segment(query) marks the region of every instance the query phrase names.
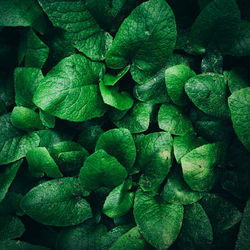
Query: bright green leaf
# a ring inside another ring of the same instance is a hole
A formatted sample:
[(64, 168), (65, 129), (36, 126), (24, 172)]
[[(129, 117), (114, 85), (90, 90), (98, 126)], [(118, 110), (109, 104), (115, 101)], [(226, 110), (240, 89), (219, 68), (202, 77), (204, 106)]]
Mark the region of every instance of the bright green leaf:
[(83, 121), (102, 116), (106, 110), (99, 92), (97, 84), (103, 75), (104, 69), (104, 64), (97, 62), (93, 62), (78, 53), (62, 60), (49, 72), (41, 82), (35, 93), (33, 100), (38, 107), (50, 114), (66, 120), (75, 121)]

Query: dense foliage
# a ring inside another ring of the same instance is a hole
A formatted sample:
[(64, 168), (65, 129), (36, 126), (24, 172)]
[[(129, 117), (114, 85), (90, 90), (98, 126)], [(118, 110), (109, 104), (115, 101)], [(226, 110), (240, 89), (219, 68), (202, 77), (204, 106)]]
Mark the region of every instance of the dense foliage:
[(122, 250), (169, 249), (186, 250), (231, 249), (246, 250), (250, 248), (250, 95), (250, 0), (147, 0), (0, 0), (0, 240), (0, 250)]

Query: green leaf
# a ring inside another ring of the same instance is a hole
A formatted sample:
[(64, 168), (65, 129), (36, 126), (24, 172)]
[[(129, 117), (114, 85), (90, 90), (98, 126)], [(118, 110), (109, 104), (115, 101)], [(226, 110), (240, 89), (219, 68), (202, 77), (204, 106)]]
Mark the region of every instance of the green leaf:
[(162, 199), (167, 202), (172, 204), (176, 204), (187, 205), (196, 202), (202, 198), (204, 194), (197, 192), (196, 192), (190, 189), (183, 179), (181, 171), (180, 171), (176, 169), (172, 169), (168, 177), (167, 181), (161, 194)]
[(232, 45), (235, 37), (237, 36), (238, 24), (240, 21), (240, 12), (235, 0), (215, 0), (208, 3), (200, 13), (192, 26), (191, 41), (191, 45), (195, 52), (200, 54), (204, 53), (209, 44), (214, 44), (223, 52), (228, 50)]
[(36, 112), (31, 109), (25, 107), (19, 106), (15, 106), (11, 114), (11, 121), (14, 126), (19, 129), (26, 131), (30, 131), (42, 129), (44, 128), (39, 116)]
[(202, 73), (208, 73), (210, 72), (222, 74), (223, 68), (223, 57), (221, 52), (213, 48), (211, 48), (209, 47), (201, 62), (201, 69)]
[(128, 212), (131, 208), (133, 205), (134, 194), (133, 192), (129, 192), (127, 191), (131, 188), (129, 181), (123, 183), (112, 190), (107, 197), (103, 206), (102, 212), (106, 215), (111, 218), (114, 218), (122, 216), (128, 213)]
[(44, 78), (42, 73), (40, 69), (34, 68), (25, 68), (19, 67), (15, 69), (14, 74), (15, 97), (15, 101), (18, 106), (24, 106), (30, 108), (34, 108), (35, 106), (32, 100), (34, 94), (41, 80)]
[(26, 156), (29, 168), (30, 171), (33, 176), (37, 177), (41, 177), (44, 175), (44, 171), (46, 173), (48, 177), (54, 178), (58, 178), (62, 177), (62, 174), (59, 169), (57, 165), (53, 159), (50, 155), (48, 151), (45, 147), (38, 147), (28, 151), (28, 152)]
[(6, 166), (5, 171), (1, 173), (0, 178), (0, 203), (1, 203), (7, 193), (9, 188), (15, 177), (19, 168), (22, 163), (22, 160), (21, 160)]
[(13, 126), (11, 122), (11, 114), (10, 113), (4, 115), (0, 117), (0, 149), (1, 147), (0, 154), (0, 165), (11, 163), (24, 157), (28, 151), (38, 146), (40, 141), (40, 139), (37, 133), (36, 132), (28, 133), (28, 134), (23, 132), (19, 130), (14, 127)]
[(117, 158), (117, 159), (122, 165), (126, 167), (128, 172), (130, 172), (133, 165), (135, 161), (136, 155), (136, 149), (134, 141), (132, 136), (129, 130), (121, 128), (122, 129), (111, 129), (101, 135), (98, 140), (96, 144), (96, 150), (102, 149), (106, 151), (108, 154), (113, 156)]
[(87, 126), (87, 127), (82, 129), (80, 134), (79, 135), (77, 142), (80, 144), (90, 152), (93, 152), (95, 148), (96, 144), (97, 141), (101, 134), (104, 132), (102, 128), (98, 125), (94, 125), (92, 126)]
[[(171, 55), (175, 45), (176, 39), (176, 28), (175, 19), (172, 10), (166, 2), (162, 0), (150, 0), (140, 5), (132, 11), (132, 13), (124, 20), (119, 29), (111, 46), (106, 55), (106, 62), (109, 68), (120, 69), (130, 62), (132, 62), (131, 69), (131, 73), (134, 80), (139, 83), (143, 83), (146, 78), (152, 76), (164, 66), (170, 54)], [(158, 58), (155, 61), (154, 58)]]
[(77, 250), (86, 249), (97, 250), (100, 243), (100, 239), (102, 235), (104, 235), (107, 231), (107, 229), (103, 224), (95, 225), (82, 224), (73, 228), (65, 229), (60, 232), (58, 238), (57, 237), (56, 249), (65, 250)]
[(246, 88), (244, 88), (240, 90), (233, 92), (233, 94), (228, 98), (228, 102), (231, 114), (231, 118), (233, 123), (233, 128), (239, 139), (242, 143), (247, 149), (249, 152), (250, 150), (250, 135), (249, 137), (250, 131), (250, 106), (249, 102), (250, 96), (250, 87)]
[(24, 197), (21, 202), (21, 207), (24, 212), (34, 220), (45, 225), (58, 226), (71, 226), (79, 224), (92, 217), (92, 212), (90, 206), (86, 200), (81, 196), (87, 194), (81, 185), (78, 179), (71, 177), (66, 177), (61, 179), (53, 180), (45, 182), (31, 189)]
[(224, 119), (230, 117), (228, 106), (226, 101), (227, 97), (227, 89), (226, 82), (224, 76), (219, 74), (213, 73), (206, 74), (201, 74), (191, 78), (186, 82), (185, 86), (185, 90), (188, 96), (195, 106), (207, 114), (215, 117)]
[(17, 0), (2, 0), (0, 3), (0, 26), (14, 27), (19, 26), (25, 26), (23, 27), (31, 26), (33, 27), (41, 33), (44, 33), (47, 27), (47, 20), (40, 7), (37, 2), (38, 1), (32, 0), (21, 1)]
[(0, 241), (14, 239), (19, 237), (25, 232), (25, 228), (23, 223), (22, 222), (18, 217), (8, 215), (10, 216), (0, 216)]
[(133, 105), (134, 101), (128, 92), (118, 92), (119, 90), (117, 86), (113, 87), (107, 86), (106, 87), (102, 80), (99, 85), (100, 90), (104, 103), (113, 107), (120, 110), (126, 110), (130, 109)]
[(8, 240), (4, 241), (1, 241), (0, 244), (1, 250), (33, 250), (50, 250), (47, 248), (42, 246), (34, 245), (31, 244), (24, 241), (16, 240), (18, 241), (12, 240)]
[(145, 80), (145, 82), (141, 85), (136, 85), (134, 88), (134, 95), (138, 100), (154, 104), (163, 103), (169, 103), (170, 99), (168, 95), (166, 90), (165, 79), (165, 72), (166, 68), (171, 67), (177, 64), (187, 64), (188, 66), (188, 61), (183, 57), (177, 54), (173, 54), (168, 57), (166, 65), (155, 74), (151, 77)]
[(166, 69), (165, 74), (165, 82), (167, 90), (167, 92), (173, 103), (179, 106), (185, 106), (188, 102), (188, 100), (185, 94), (184, 89), (185, 82), (190, 78), (196, 75), (195, 74), (188, 66), (181, 64), (180, 65), (176, 65)]
[(158, 114), (158, 120), (159, 128), (174, 135), (183, 135), (193, 133), (193, 128), (191, 122), (187, 118), (187, 117), (183, 115), (180, 109), (172, 105), (163, 104), (160, 108)]
[(14, 104), (14, 93), (13, 78), (13, 74), (9, 75), (6, 73), (0, 72), (0, 98), (4, 103), (6, 107), (10, 106)]
[(109, 250), (112, 244), (132, 228), (132, 225), (130, 224), (128, 225), (123, 225), (112, 228), (110, 231), (105, 234), (101, 236), (100, 243), (98, 247), (98, 249), (103, 250)]
[(200, 202), (200, 203), (204, 209), (209, 218), (213, 228), (214, 236), (216, 238), (220, 238), (222, 234), (230, 230), (231, 229), (239, 223), (241, 219), (241, 213), (233, 204), (221, 197), (217, 195), (213, 194), (207, 194)]
[(166, 177), (171, 167), (172, 163), (172, 146), (173, 140), (170, 134), (165, 132), (154, 132), (156, 133), (151, 133), (147, 135), (143, 136), (137, 140), (136, 144), (137, 150), (137, 154), (136, 167), (142, 171), (142, 174), (140, 178), (139, 183), (141, 187), (144, 191), (153, 191), (157, 192), (161, 184)]
[(115, 75), (111, 73), (106, 73), (104, 76), (104, 77), (103, 81), (104, 85), (109, 86), (113, 86), (128, 72), (130, 68), (130, 65), (128, 65), (117, 74)]
[(237, 238), (235, 249), (238, 250), (243, 250), (248, 248), (250, 244), (250, 238), (249, 240), (250, 230), (250, 226), (249, 228), (250, 220), (250, 199), (249, 199), (244, 209), (243, 217), (242, 218), (239, 231)]
[(83, 166), (80, 171), (79, 176), (82, 185), (86, 190), (91, 191), (95, 190), (102, 186), (110, 187), (114, 187), (122, 183), (127, 176), (127, 172), (125, 168), (120, 164), (116, 158), (106, 153), (104, 150), (100, 149), (88, 157), (85, 161)]
[(94, 60), (103, 60), (105, 56), (106, 51), (110, 46), (112, 42), (112, 38), (110, 34), (101, 29), (93, 17), (87, 9), (84, 2), (80, 0), (73, 0), (69, 2), (60, 0), (56, 2), (52, 0), (39, 0), (40, 4), (54, 26), (63, 29), (67, 31), (65, 35), (67, 40), (71, 40), (73, 46), (90, 58)]
[(184, 156), (181, 160), (183, 175), (185, 181), (189, 186), (192, 190), (202, 192), (209, 191), (214, 185), (217, 179), (217, 173), (215, 168), (220, 158), (219, 151), (219, 144), (206, 144), (195, 149), (190, 152)]
[(50, 128), (54, 128), (55, 126), (55, 117), (50, 115), (50, 114), (47, 113), (42, 110), (39, 111), (39, 116), (42, 123), (45, 127)]
[(226, 80), (227, 81), (230, 92), (232, 93), (236, 91), (249, 86), (248, 81), (248, 70), (244, 68), (238, 67), (236, 67), (229, 71), (225, 71), (223, 72)]
[(77, 174), (79, 170), (82, 166), (85, 160), (89, 155), (89, 153), (79, 144), (75, 142), (71, 141), (63, 141), (58, 143), (57, 143), (52, 146), (52, 152), (51, 154), (54, 159), (58, 165), (59, 165), (63, 173), (70, 174), (77, 172)]
[(41, 82), (35, 93), (33, 100), (38, 107), (50, 114), (66, 120), (75, 121), (83, 121), (102, 116), (106, 110), (99, 92), (97, 84), (103, 75), (104, 69), (104, 64), (97, 62), (93, 62), (79, 54), (75, 54), (60, 61), (45, 77)]
[(250, 37), (250, 23), (249, 21), (241, 20), (241, 21), (238, 26), (238, 31), (236, 35), (232, 45), (228, 53), (229, 54), (233, 56), (249, 56), (250, 54), (250, 45), (249, 41)]
[(8, 191), (8, 192), (3, 200), (1, 201), (0, 206), (0, 216), (15, 215), (21, 216), (25, 214), (20, 210), (20, 202), (23, 196), (19, 193), (11, 192), (13, 191)]
[(134, 105), (134, 107), (127, 112), (126, 115), (119, 120), (113, 120), (113, 122), (117, 127), (122, 128), (128, 129), (131, 133), (140, 133), (145, 131), (148, 129), (150, 121), (150, 105), (146, 103), (138, 103)]
[(42, 68), (48, 57), (49, 53), (49, 49), (47, 45), (41, 40), (40, 39), (32, 29), (30, 29), (27, 33), (26, 43), (25, 58), (25, 66), (27, 67)]
[(135, 195), (134, 210), (134, 215), (136, 223), (140, 231), (145, 239), (153, 246), (158, 249), (165, 249), (170, 247), (176, 239), (180, 231), (182, 223), (183, 215), (183, 206), (163, 203), (148, 194), (138, 190)]
[(186, 135), (184, 136), (178, 136), (174, 137), (174, 141), (173, 145), (174, 149), (174, 155), (176, 159), (177, 163), (180, 163), (183, 156), (184, 156), (189, 152), (198, 147), (206, 143), (204, 139), (200, 137), (196, 137), (195, 135)]
[(116, 240), (109, 249), (112, 250), (128, 250), (126, 249), (135, 250), (141, 250), (145, 249), (146, 245), (147, 244), (145, 240), (142, 236), (138, 228), (139, 227), (134, 227), (129, 231)]
[(181, 231), (180, 236), (177, 243), (180, 249), (185, 249), (189, 250), (198, 249), (211, 249), (208, 247), (210, 247), (213, 241), (213, 230), (209, 219), (206, 213), (202, 207), (199, 203), (194, 203), (194, 204), (186, 206), (185, 207), (184, 213), (183, 224)]

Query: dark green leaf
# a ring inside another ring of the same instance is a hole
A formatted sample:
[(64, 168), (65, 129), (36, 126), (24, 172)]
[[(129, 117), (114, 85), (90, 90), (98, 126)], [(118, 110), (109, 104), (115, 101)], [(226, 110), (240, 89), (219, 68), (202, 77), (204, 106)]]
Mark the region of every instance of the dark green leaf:
[(230, 114), (226, 100), (227, 98), (227, 89), (226, 82), (224, 76), (219, 74), (213, 73), (209, 73), (207, 74), (201, 74), (191, 78), (186, 82), (185, 86), (185, 90), (187, 94), (190, 99), (195, 105), (198, 108), (207, 114), (219, 118), (228, 118)]
[(116, 158), (106, 153), (104, 150), (100, 149), (86, 159), (83, 166), (80, 171), (79, 178), (83, 187), (87, 190), (90, 191), (94, 190), (102, 186), (114, 187), (122, 183), (127, 176), (127, 172), (125, 168), (120, 164)]
[(92, 217), (92, 212), (89, 204), (86, 200), (81, 197), (87, 193), (81, 185), (78, 179), (71, 177), (66, 177), (61, 179), (53, 180), (45, 182), (35, 187), (28, 192), (24, 197), (21, 202), (21, 207), (24, 212), (33, 219), (38, 222), (46, 225), (57, 226), (71, 226), (79, 224)]
[[(132, 77), (139, 83), (143, 83), (147, 77), (152, 76), (164, 66), (168, 57), (172, 52), (174, 48), (176, 39), (176, 28), (174, 16), (172, 10), (166, 2), (162, 0), (150, 0), (140, 5), (132, 11), (132, 13), (124, 20), (117, 33), (111, 47), (108, 51), (106, 57), (106, 62), (109, 67), (115, 69), (121, 69), (132, 60), (131, 71)], [(155, 60), (151, 61), (153, 57)]]
[(135, 161), (136, 155), (136, 149), (134, 141), (132, 136), (129, 130), (120, 128), (122, 129), (112, 129), (102, 134), (99, 138), (96, 145), (96, 150), (102, 149), (106, 151), (107, 153), (117, 158), (119, 162), (127, 168), (128, 172), (130, 172), (133, 165)]
[(202, 198), (204, 194), (197, 192), (196, 192), (190, 189), (183, 179), (181, 171), (174, 169), (173, 168), (168, 176), (168, 177), (167, 181), (161, 194), (162, 199), (167, 202), (173, 204), (178, 204), (187, 205), (196, 202)]
[(246, 88), (244, 88), (240, 90), (233, 92), (233, 94), (228, 98), (228, 102), (231, 114), (231, 118), (233, 123), (234, 130), (242, 144), (250, 151), (250, 102), (249, 104), (250, 96), (250, 87)]
[(162, 250), (170, 247), (176, 239), (180, 231), (182, 223), (183, 217), (183, 206), (179, 205), (167, 204), (161, 202), (148, 194), (138, 190), (135, 195), (134, 214), (135, 220), (140, 232), (141, 232), (146, 241), (156, 248)]
[(35, 132), (29, 133), (27, 134), (19, 130), (14, 127), (13, 126), (11, 122), (11, 114), (10, 113), (4, 115), (0, 117), (0, 149), (1, 147), (0, 154), (0, 165), (10, 163), (20, 159), (24, 157), (28, 151), (38, 146), (39, 145), (40, 139), (37, 133)]
[(180, 109), (175, 106), (171, 105), (164, 104), (160, 107), (158, 115), (158, 122), (159, 126), (161, 129), (174, 135), (183, 135), (193, 133), (193, 128), (191, 123), (186, 116), (183, 115)]

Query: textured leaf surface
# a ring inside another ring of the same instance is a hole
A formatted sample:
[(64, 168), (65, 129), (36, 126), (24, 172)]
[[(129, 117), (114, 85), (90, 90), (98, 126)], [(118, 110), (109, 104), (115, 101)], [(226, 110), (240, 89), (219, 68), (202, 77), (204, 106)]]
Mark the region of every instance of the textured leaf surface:
[(90, 58), (94, 60), (103, 60), (105, 55), (106, 50), (108, 49), (112, 42), (112, 37), (106, 32), (100, 28), (93, 17), (87, 9), (85, 5), (84, 1), (78, 0), (65, 1), (61, 0), (56, 1), (50, 0), (39, 0), (40, 4), (54, 26), (63, 29), (67, 31), (66, 34), (67, 40), (71, 40), (73, 46)]
[(27, 67), (42, 68), (48, 57), (49, 53), (49, 49), (47, 45), (41, 40), (40, 39), (32, 29), (30, 29), (27, 33), (26, 47), (25, 56), (25, 66)]
[(180, 65), (176, 65), (167, 69), (165, 72), (165, 82), (167, 90), (167, 92), (173, 103), (179, 106), (183, 106), (187, 104), (188, 100), (185, 94), (184, 89), (185, 82), (190, 78), (194, 76), (195, 74), (188, 66), (181, 64)]
[(100, 245), (99, 245), (98, 249), (103, 250), (109, 250), (113, 243), (117, 240), (123, 235), (131, 229), (132, 225), (122, 225), (120, 226), (114, 227), (114, 228), (101, 237), (100, 241)]
[(125, 92), (119, 92), (119, 89), (115, 86), (116, 87), (105, 86), (105, 85), (102, 80), (99, 85), (100, 89), (100, 90), (104, 103), (113, 107), (120, 110), (126, 110), (130, 109), (133, 105), (134, 101), (131, 97), (129, 93)]
[(104, 150), (100, 149), (86, 159), (83, 166), (80, 171), (79, 178), (83, 187), (87, 190), (90, 191), (94, 190), (102, 186), (113, 187), (117, 186), (117, 185), (121, 184), (126, 177), (127, 173), (126, 169), (122, 166), (116, 158), (106, 153)]
[(136, 149), (134, 141), (132, 136), (128, 129), (112, 129), (102, 134), (99, 138), (96, 145), (96, 150), (102, 149), (104, 150), (109, 154), (117, 158), (117, 159), (121, 164), (127, 168), (128, 172), (130, 171), (135, 161), (136, 155)]
[(198, 108), (207, 114), (219, 118), (229, 118), (229, 111), (226, 100), (227, 99), (226, 92), (227, 91), (225, 77), (224, 79), (223, 75), (212, 73), (207, 74), (201, 74), (191, 78), (186, 82), (185, 86), (185, 90), (188, 96), (195, 105)]
[(27, 153), (26, 157), (29, 167), (29, 169), (34, 176), (41, 177), (44, 175), (44, 171), (46, 173), (48, 177), (57, 178), (63, 177), (62, 176), (62, 174), (59, 169), (57, 165), (53, 159), (50, 155), (48, 151), (45, 147), (38, 147), (36, 148), (31, 150)]
[(34, 103), (40, 108), (50, 114), (66, 120), (75, 121), (84, 121), (96, 117), (102, 116), (106, 110), (99, 92), (97, 84), (103, 75), (104, 69), (104, 64), (97, 62), (93, 62), (79, 54), (78, 54), (65, 58), (61, 61), (46, 75), (36, 91), (33, 99)]
[(142, 84), (145, 78), (151, 76), (161, 69), (166, 62), (168, 57), (172, 52), (175, 45), (176, 37), (176, 30), (175, 19), (172, 10), (166, 2), (162, 0), (159, 1), (151, 0), (140, 5), (132, 11), (132, 13), (124, 20), (117, 33), (111, 47), (108, 51), (106, 57), (106, 62), (109, 68), (120, 69), (122, 68), (131, 61), (132, 62), (131, 69), (131, 73), (134, 80)]
[(190, 188), (196, 191), (200, 191), (201, 192), (210, 190), (214, 185), (217, 178), (217, 175), (215, 167), (216, 163), (218, 163), (219, 156), (218, 153), (218, 144), (206, 144), (193, 150), (184, 156), (181, 160), (182, 169), (185, 182), (189, 185)]
[(204, 53), (209, 43), (213, 43), (217, 45), (220, 50), (224, 51), (229, 50), (231, 46), (235, 37), (236, 37), (238, 28), (238, 24), (240, 20), (240, 12), (235, 0), (215, 0), (207, 4), (196, 19), (192, 27), (191, 42), (193, 49), (198, 53)]
[(199, 200), (203, 197), (203, 194), (192, 190), (189, 187), (185, 182), (180, 171), (173, 169), (168, 176), (168, 178), (163, 190), (161, 194), (163, 200), (169, 203), (174, 204), (179, 204), (186, 205), (191, 204), (198, 201)]
[(248, 70), (244, 69), (245, 68), (236, 67), (229, 71), (224, 71), (225, 79), (226, 79), (231, 93), (235, 92), (236, 91), (249, 86), (248, 79)]
[(240, 211), (230, 202), (219, 196), (214, 194), (207, 194), (200, 202), (200, 203), (204, 209), (209, 218), (213, 228), (214, 236), (218, 238), (219, 238), (221, 234), (226, 232), (234, 227), (241, 219), (242, 215)]
[(238, 28), (237, 36), (236, 36), (230, 49), (229, 54), (233, 56), (249, 56), (250, 54), (250, 45), (249, 41), (250, 37), (250, 22), (248, 21), (242, 20), (239, 25)]
[(150, 113), (151, 109), (149, 104), (145, 103), (138, 103), (134, 105), (134, 107), (127, 112), (126, 115), (119, 120), (113, 120), (113, 122), (116, 126), (120, 128), (124, 128), (128, 129), (131, 133), (140, 133), (145, 131), (148, 129), (150, 120)]
[(128, 182), (125, 182), (113, 189), (109, 194), (106, 199), (102, 209), (103, 213), (107, 215), (108, 217), (113, 218), (119, 217), (125, 215), (130, 210), (133, 205), (134, 193), (132, 192), (127, 192), (130, 187)]
[(8, 215), (10, 216), (0, 216), (0, 240), (7, 240), (14, 239), (19, 237), (24, 233), (25, 229), (24, 225), (20, 219), (18, 217)]
[(86, 249), (97, 250), (100, 243), (100, 237), (106, 233), (107, 229), (104, 225), (101, 224), (97, 225), (91, 225), (83, 224), (72, 228), (66, 229), (61, 231), (57, 239), (57, 242), (56, 249), (61, 250), (77, 250)]
[(145, 240), (138, 229), (138, 227), (135, 227), (123, 235), (113, 243), (110, 249), (111, 250), (125, 250), (129, 249), (134, 250), (140, 250), (145, 249), (146, 244), (147, 244)]
[(24, 241), (17, 240), (19, 241), (11, 240), (5, 240), (7, 241), (2, 241), (0, 242), (0, 246), (2, 250), (10, 250), (8, 249), (17, 250), (50, 250), (47, 248), (42, 246), (34, 245), (33, 245)]
[(174, 141), (173, 145), (174, 149), (174, 155), (176, 159), (177, 163), (179, 163), (181, 162), (181, 158), (194, 149), (206, 143), (204, 139), (200, 137), (196, 137), (193, 135), (186, 135), (184, 136), (178, 136), (174, 137)]
[(82, 198), (82, 195), (86, 193), (77, 178), (70, 177), (66, 177), (61, 179), (53, 180), (45, 182), (35, 187), (28, 192), (24, 197), (21, 202), (21, 207), (24, 212), (33, 219), (38, 222), (46, 225), (57, 226), (71, 226), (79, 224), (92, 217), (92, 212), (89, 204), (86, 200)]
[(153, 246), (158, 249), (165, 249), (171, 246), (176, 239), (180, 231), (182, 223), (183, 217), (183, 206), (178, 205), (168, 204), (162, 203), (155, 198), (139, 190), (137, 191), (135, 196), (134, 213), (135, 220), (138, 227), (144, 238)]
[(30, 131), (39, 130), (44, 128), (39, 116), (34, 110), (25, 107), (19, 106), (16, 107), (15, 106), (11, 114), (11, 121), (14, 126), (19, 129), (26, 131)]
[(15, 69), (14, 74), (15, 94), (15, 101), (18, 106), (23, 106), (31, 108), (35, 108), (35, 105), (32, 100), (34, 94), (40, 82), (43, 78), (43, 76), (41, 70), (37, 68), (22, 68), (20, 67)]
[(9, 188), (15, 177), (19, 168), (22, 163), (22, 160), (16, 162), (11, 164), (11, 165), (6, 166), (6, 169), (1, 173), (0, 178), (0, 203), (1, 203), (7, 193)]
[(27, 134), (17, 129), (12, 125), (10, 117), (10, 114), (6, 114), (0, 117), (0, 139), (1, 137), (0, 144), (0, 165), (10, 163), (20, 159), (24, 157), (28, 151), (38, 146), (40, 141), (39, 135), (35, 132), (34, 132)]
[(250, 102), (249, 104), (250, 96), (250, 87), (246, 88), (244, 88), (235, 92), (229, 97), (228, 102), (231, 114), (231, 117), (233, 124), (234, 129), (239, 139), (248, 150), (249, 152), (250, 150)]
[(0, 26), (11, 26), (9, 27), (22, 26), (26, 27), (28, 26), (32, 26), (40, 32), (42, 33), (44, 32), (47, 25), (46, 22), (47, 21), (40, 7), (36, 1), (32, 0), (21, 1), (17, 0), (2, 0), (0, 3)]
[(183, 135), (188, 134), (193, 132), (193, 128), (191, 122), (182, 114), (180, 109), (172, 105), (163, 104), (160, 108), (158, 114), (158, 123), (160, 128), (165, 131), (169, 132), (170, 134), (177, 135)]
[(139, 183), (141, 187), (144, 191), (153, 191), (157, 192), (161, 183), (163, 182), (169, 171), (172, 164), (172, 145), (173, 141), (171, 135), (165, 132), (161, 132), (157, 133), (152, 133), (144, 136), (138, 139), (136, 143), (137, 150), (137, 154), (136, 167), (139, 168), (142, 173), (140, 178)]
[(194, 204), (186, 206), (184, 212), (183, 224), (178, 242), (178, 247), (179, 245), (180, 249), (185, 249), (189, 250), (194, 249), (209, 249), (213, 241), (213, 230), (209, 219), (206, 213), (202, 207), (199, 203), (194, 203)]
[(244, 209), (243, 217), (241, 222), (239, 231), (238, 238), (236, 242), (236, 246), (235, 249), (238, 250), (243, 250), (249, 248), (250, 244), (250, 238), (249, 240), (250, 230), (250, 199), (249, 199)]
[(54, 144), (52, 148), (52, 156), (59, 166), (61, 167), (62, 171), (68, 174), (71, 173), (78, 173), (79, 169), (82, 167), (83, 163), (85, 160), (89, 155), (89, 154), (86, 149), (85, 149), (79, 144), (75, 142), (71, 141), (65, 141)]

